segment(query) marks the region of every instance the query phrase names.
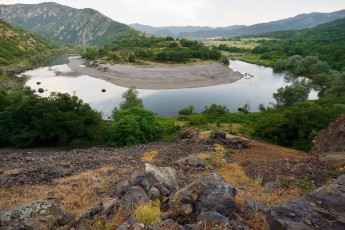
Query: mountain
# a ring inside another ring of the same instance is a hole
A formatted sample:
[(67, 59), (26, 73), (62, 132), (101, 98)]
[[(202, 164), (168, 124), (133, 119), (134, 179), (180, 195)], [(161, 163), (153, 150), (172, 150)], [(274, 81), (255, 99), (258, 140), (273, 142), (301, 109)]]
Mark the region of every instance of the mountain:
[[(157, 35), (158, 31), (164, 30), (168, 30), (178, 38), (196, 38), (203, 39), (201, 38), (228, 37), (233, 37), (247, 35), (253, 35), (270, 32), (278, 31), (291, 30), (295, 30), (313, 27), (317, 25), (322, 24), (340, 19), (345, 17), (345, 10), (328, 13), (319, 13), (301, 14), (294, 17), (289, 18), (281, 20), (247, 26), (240, 25), (234, 26), (213, 28), (211, 27), (195, 27), (191, 26), (185, 27), (155, 27), (138, 24), (131, 24), (130, 26), (136, 29), (150, 34)], [(161, 34), (163, 32), (158, 32)]]
[(77, 9), (62, 5), (50, 2), (46, 3), (30, 4), (0, 5), (0, 18), (11, 23), (22, 27), (46, 37), (52, 40), (64, 43), (79, 45), (95, 45), (103, 42), (112, 37), (130, 32), (134, 32), (134, 30), (128, 26), (122, 23), (116, 22), (97, 11), (92, 9)]
[(10, 24), (0, 19), (0, 67), (2, 67), (17, 63), (25, 60), (30, 63), (34, 62), (40, 57), (45, 60), (45, 53), (50, 52), (55, 49), (61, 48), (62, 46), (45, 38), (41, 36), (25, 30), (19, 27)]
[(200, 31), (210, 31), (218, 29), (219, 30), (226, 30), (237, 29), (243, 27), (243, 25), (237, 25), (225, 27), (217, 27), (217, 28), (205, 26), (175, 26), (155, 27), (147, 25), (144, 25), (137, 23), (133, 24), (128, 25), (137, 30), (150, 34), (157, 36), (161, 36), (165, 37), (168, 36), (177, 37), (178, 34), (183, 33), (192, 33)]

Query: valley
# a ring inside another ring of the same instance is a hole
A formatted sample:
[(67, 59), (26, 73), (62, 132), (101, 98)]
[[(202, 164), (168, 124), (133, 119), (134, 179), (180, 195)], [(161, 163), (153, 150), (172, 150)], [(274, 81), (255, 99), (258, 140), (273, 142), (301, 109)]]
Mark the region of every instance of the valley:
[[(148, 19), (154, 15), (158, 25), (179, 12), (176, 23), (182, 18), (187, 22), (201, 12), (203, 17), (214, 23), (228, 3), (186, 3), (183, 8), (175, 0), (168, 3), (176, 7), (160, 9), (167, 17), (158, 17), (162, 12), (149, 15), (150, 9), (164, 6), (147, 0), (145, 9), (131, 15), (139, 6), (138, 1), (97, 4), (88, 1), (63, 5), (51, 1), (35, 4), (19, 3), (5, 6), (7, 0), (0, 7), (0, 229), (61, 229), (72, 230), (185, 229), (343, 229), (345, 216), (345, 128), (345, 18), (345, 11), (338, 6), (327, 12), (313, 13), (311, 6), (303, 8), (307, 13), (279, 20), (273, 17), (266, 23), (259, 23), (260, 10), (255, 13), (247, 9), (240, 14), (247, 20), (255, 18), (258, 22), (247, 25), (236, 16), (234, 8), (228, 16), (233, 20), (225, 26), (150, 26), (137, 23), (127, 25), (116, 20), (138, 16)], [(214, 7), (218, 7), (218, 15), (212, 18)], [(199, 10), (206, 6), (207, 13)]]

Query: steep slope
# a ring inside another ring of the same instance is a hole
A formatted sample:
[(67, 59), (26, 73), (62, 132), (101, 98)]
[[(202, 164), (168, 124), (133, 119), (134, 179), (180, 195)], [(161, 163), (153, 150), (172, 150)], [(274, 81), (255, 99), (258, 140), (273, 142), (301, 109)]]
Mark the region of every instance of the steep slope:
[(328, 13), (321, 13), (301, 14), (291, 18), (275, 21), (247, 26), (242, 27), (235, 29), (224, 29), (206, 30), (202, 30), (195, 32), (180, 32), (177, 36), (182, 38), (185, 37), (203, 38), (220, 37), (231, 37), (247, 35), (252, 35), (276, 31), (291, 30), (295, 30), (313, 27), (317, 25), (322, 24), (343, 18), (345, 17), (345, 10)]
[(52, 40), (64, 43), (83, 45), (95, 45), (105, 41), (110, 37), (116, 36), (130, 32), (135, 32), (130, 27), (122, 23), (116, 22), (97, 11), (92, 9), (77, 9), (55, 3), (49, 2), (50, 3), (31, 4), (0, 5), (0, 18), (14, 24), (25, 28), (31, 31), (35, 32)]
[(27, 62), (33, 62), (37, 59), (37, 55), (44, 57), (44, 54), (55, 49), (61, 48), (61, 45), (44, 38), (41, 36), (12, 25), (0, 19), (0, 66), (7, 66), (18, 62), (23, 60), (27, 60)]

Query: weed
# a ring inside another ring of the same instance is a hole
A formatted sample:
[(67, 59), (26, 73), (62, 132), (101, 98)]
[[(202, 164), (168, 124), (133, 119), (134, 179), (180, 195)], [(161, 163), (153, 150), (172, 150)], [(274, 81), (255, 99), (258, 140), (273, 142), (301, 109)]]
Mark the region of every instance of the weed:
[(304, 180), (300, 180), (297, 184), (298, 187), (302, 190), (303, 190), (304, 193), (308, 193), (314, 190), (315, 190), (316, 187), (315, 186), (313, 183), (305, 179)]
[(161, 221), (160, 201), (158, 200), (155, 201), (152, 201), (146, 204), (143, 204), (137, 207), (134, 212), (135, 219), (145, 224), (146, 225), (151, 226)]

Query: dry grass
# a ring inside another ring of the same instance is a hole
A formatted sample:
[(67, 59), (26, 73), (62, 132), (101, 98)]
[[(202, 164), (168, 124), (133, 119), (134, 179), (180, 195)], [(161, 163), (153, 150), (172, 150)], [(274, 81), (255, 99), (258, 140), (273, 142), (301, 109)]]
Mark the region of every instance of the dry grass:
[(232, 163), (226, 163), (222, 162), (218, 170), (219, 175), (226, 181), (234, 187), (237, 187), (238, 195), (243, 198), (248, 198), (258, 202), (261, 202), (271, 207), (274, 207), (280, 204), (285, 202), (290, 199), (295, 198), (300, 196), (301, 192), (297, 187), (292, 185), (288, 188), (280, 189), (270, 192), (266, 191), (262, 186), (255, 184), (255, 181), (247, 176), (242, 168), (238, 164)]
[(144, 152), (141, 157), (142, 160), (150, 162), (154, 160), (158, 154), (158, 151), (152, 151), (148, 152)]
[(99, 202), (102, 200), (101, 191), (108, 191), (114, 180), (117, 180), (113, 176), (115, 168), (111, 166), (106, 166), (96, 170), (92, 170), (68, 177), (62, 178), (55, 180), (52, 185), (45, 185), (25, 186), (15, 187), (8, 189), (4, 188), (0, 188), (0, 209), (3, 210), (11, 208), (37, 200), (53, 199), (63, 210), (78, 215), (94, 204)]

